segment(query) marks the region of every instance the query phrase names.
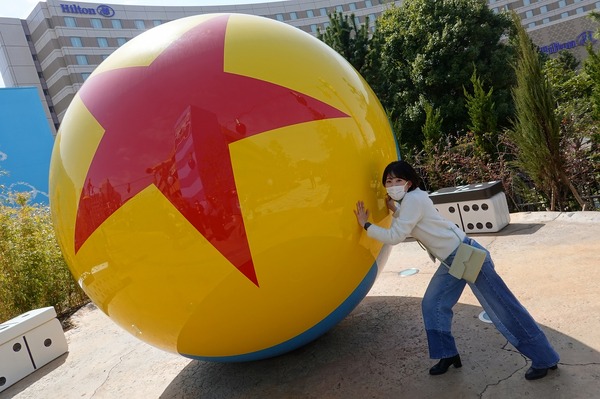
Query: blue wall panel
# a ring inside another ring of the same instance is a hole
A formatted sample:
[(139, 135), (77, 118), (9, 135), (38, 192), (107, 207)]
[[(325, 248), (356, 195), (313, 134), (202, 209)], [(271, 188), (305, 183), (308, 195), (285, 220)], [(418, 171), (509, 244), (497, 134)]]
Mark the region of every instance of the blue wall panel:
[(6, 189), (16, 192), (28, 192), (31, 198), (30, 203), (48, 204), (48, 177), (50, 160), (54, 139), (51, 132), (36, 87), (23, 87), (21, 88), (0, 88), (0, 170), (9, 174), (0, 176), (0, 185), (4, 186), (1, 195), (6, 199)]

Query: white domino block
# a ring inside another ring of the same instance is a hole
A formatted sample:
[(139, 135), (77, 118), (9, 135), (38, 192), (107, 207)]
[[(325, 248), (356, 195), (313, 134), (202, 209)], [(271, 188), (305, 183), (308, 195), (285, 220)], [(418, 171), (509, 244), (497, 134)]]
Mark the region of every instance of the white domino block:
[(440, 215), (446, 219), (451, 221), (457, 226), (464, 231), (464, 229), (461, 218), (459, 210), (460, 206), (458, 203), (442, 203), (440, 204), (435, 204), (435, 206)]
[(35, 328), (57, 317), (54, 307), (46, 307), (43, 308), (32, 310), (7, 321), (0, 325), (0, 328), (9, 324), (8, 328), (5, 328), (0, 331), (0, 346), (4, 342), (19, 336), (23, 336), (26, 332)]
[(505, 192), (501, 192), (488, 199), (482, 200), (466, 201), (460, 204), (460, 210), (465, 228), (464, 231), (468, 233), (479, 233), (498, 232), (510, 223), (510, 219)]
[(443, 189), (429, 195), (438, 211), (444, 218), (451, 221), (467, 233), (489, 233), (498, 232), (510, 223), (510, 218), (507, 201), (500, 182), (490, 182)]
[(68, 351), (68, 345), (61, 325), (58, 319), (55, 318), (32, 330), (26, 333), (25, 336), (34, 366), (37, 370)]
[(58, 357), (67, 352), (68, 348), (62, 327), (56, 317), (56, 313), (53, 307), (48, 307), (30, 311), (14, 318), (0, 325), (0, 392), (4, 390), (16, 382)]
[[(21, 379), (35, 371), (24, 340), (23, 337), (19, 337), (6, 341), (0, 345), (0, 392), (1, 392)], [(0, 335), (2, 332), (2, 328), (7, 326), (3, 325), (0, 325)]]
[(436, 204), (436, 207), (442, 216), (453, 222), (467, 233), (487, 233), (498, 232), (510, 223), (510, 218), (505, 194), (501, 192), (488, 199), (465, 201), (454, 203)]

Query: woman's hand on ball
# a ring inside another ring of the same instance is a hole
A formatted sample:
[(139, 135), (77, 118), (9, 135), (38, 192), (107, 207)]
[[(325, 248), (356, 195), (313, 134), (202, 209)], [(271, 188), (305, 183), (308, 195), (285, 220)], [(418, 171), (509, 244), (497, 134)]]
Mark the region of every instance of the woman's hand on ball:
[(358, 201), (356, 205), (356, 209), (354, 211), (358, 224), (362, 227), (364, 227), (365, 223), (367, 223), (369, 216), (369, 210), (365, 208), (364, 203), (363, 201)]

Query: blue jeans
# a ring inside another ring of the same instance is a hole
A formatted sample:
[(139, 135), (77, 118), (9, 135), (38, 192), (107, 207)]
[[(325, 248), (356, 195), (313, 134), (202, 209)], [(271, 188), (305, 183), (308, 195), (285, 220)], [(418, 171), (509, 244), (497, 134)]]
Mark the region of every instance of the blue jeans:
[[(488, 253), (481, 270), (474, 284), (468, 283), (474, 294), (496, 327), (509, 342), (521, 353), (532, 360), (532, 368), (546, 368), (556, 365), (559, 360), (559, 356), (549, 343), (545, 335), (525, 308), (520, 304), (518, 300), (495, 271), (493, 262), (487, 249)], [(430, 281), (422, 302), (423, 317), (428, 340), (430, 358), (437, 359), (451, 357), (458, 354), (451, 328), (453, 313), (452, 308), (458, 301), (467, 283), (464, 279), (458, 279), (449, 274), (446, 266), (441, 264)], [(485, 250), (480, 244), (467, 236), (463, 242)], [(451, 266), (456, 250), (444, 262)]]

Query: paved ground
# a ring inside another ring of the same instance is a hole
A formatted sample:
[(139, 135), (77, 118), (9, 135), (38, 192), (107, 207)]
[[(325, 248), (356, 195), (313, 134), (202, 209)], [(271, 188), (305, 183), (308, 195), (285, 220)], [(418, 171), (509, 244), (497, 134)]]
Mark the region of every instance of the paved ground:
[[(600, 212), (560, 213), (512, 213), (510, 225), (497, 234), (472, 236), (491, 250), (500, 274), (544, 329), (562, 357), (558, 369), (542, 380), (526, 381), (523, 376), (530, 364), (492, 326), (478, 319), (481, 309), (471, 292), (467, 288), (456, 308), (455, 331), (463, 362), (462, 369), (451, 369), (443, 376), (429, 377), (427, 370), (434, 362), (427, 358), (427, 345), (420, 312), (420, 299), (435, 267), (415, 242), (406, 242), (395, 247), (389, 262), (367, 297), (345, 320), (313, 343), (280, 357), (250, 363), (223, 364), (194, 361), (158, 350), (126, 334), (92, 304), (82, 309), (70, 319), (75, 327), (66, 332), (70, 351), (1, 393), (0, 398), (228, 398), (342, 398), (346, 399), (381, 398), (600, 398)], [(398, 273), (407, 268), (418, 268), (420, 273), (404, 278)]]

